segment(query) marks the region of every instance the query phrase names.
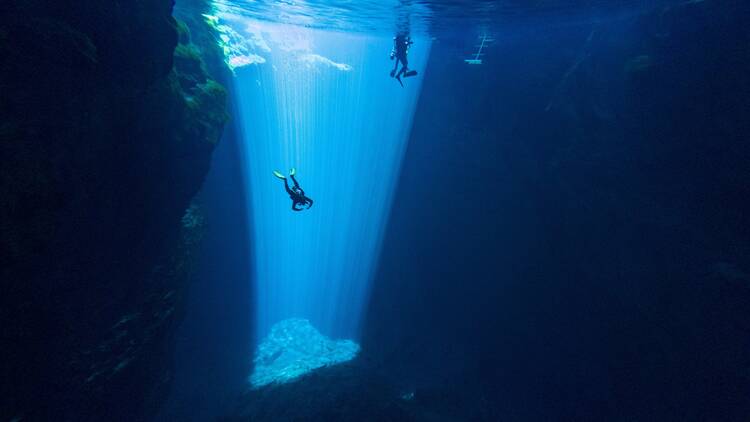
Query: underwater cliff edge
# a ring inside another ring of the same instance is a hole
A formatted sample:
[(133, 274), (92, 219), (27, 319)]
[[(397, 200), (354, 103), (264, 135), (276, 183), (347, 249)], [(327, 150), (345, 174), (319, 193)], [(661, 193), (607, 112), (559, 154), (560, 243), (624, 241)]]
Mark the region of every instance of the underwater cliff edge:
[(149, 419), (165, 399), (170, 381), (171, 336), (179, 317), (193, 257), (204, 225), (200, 210), (190, 202), (201, 186), (226, 119), (226, 90), (210, 76), (200, 50), (216, 47), (191, 44), (190, 29), (172, 17), (173, 1), (103, 2), (9, 1), (0, 5), (0, 245), (1, 273), (0, 318), (3, 322), (0, 355), (0, 420), (137, 420)]

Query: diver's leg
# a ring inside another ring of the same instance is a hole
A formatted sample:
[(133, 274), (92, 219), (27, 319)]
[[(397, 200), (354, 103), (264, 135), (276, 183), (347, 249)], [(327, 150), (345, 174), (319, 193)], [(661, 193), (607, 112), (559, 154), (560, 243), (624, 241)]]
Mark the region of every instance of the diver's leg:
[(399, 71), (396, 76), (396, 78), (400, 78), (400, 76), (404, 75), (408, 70), (408, 60), (406, 57), (402, 57), (400, 60), (402, 67)]
[(390, 76), (393, 78), (398, 68), (399, 63), (399, 59), (397, 58), (396, 57), (395, 62), (394, 69), (390, 72)]
[(284, 179), (285, 189), (287, 193), (291, 195), (293, 192), (290, 188), (286, 179), (285, 177)]
[(298, 188), (299, 188), (299, 185), (294, 175), (292, 175), (290, 176), (293, 182), (295, 187)]
[(405, 66), (402, 65), (401, 69), (398, 71), (395, 77), (398, 78), (405, 72)]
[(396, 75), (395, 77), (398, 81), (403, 88), (403, 83), (401, 79), (401, 75), (405, 73), (406, 66), (405, 68), (405, 66), (401, 68), (401, 69)]

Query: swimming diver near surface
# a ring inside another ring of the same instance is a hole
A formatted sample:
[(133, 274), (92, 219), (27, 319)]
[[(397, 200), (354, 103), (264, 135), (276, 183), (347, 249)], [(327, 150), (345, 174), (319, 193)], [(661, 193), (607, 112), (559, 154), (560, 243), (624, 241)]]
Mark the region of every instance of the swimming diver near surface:
[[(409, 47), (414, 43), (408, 35), (398, 34), (394, 39), (394, 46), (391, 52), (390, 57), (391, 60), (396, 59), (394, 69), (390, 72), (390, 76), (396, 78), (403, 88), (403, 83), (400, 76), (408, 77), (415, 76), (418, 71), (410, 70), (408, 68), (408, 60), (407, 56)], [(402, 69), (398, 70), (399, 61), (402, 65)]]
[(290, 188), (287, 181), (286, 177), (278, 171), (273, 172), (276, 177), (283, 180), (285, 184), (285, 190), (289, 195), (293, 202), (292, 207), (292, 211), (301, 211), (305, 209), (309, 209), (313, 204), (312, 199), (306, 197), (304, 192), (300, 187), (295, 177), (296, 171), (293, 167), (290, 171), (290, 176), (293, 182), (294, 186)]

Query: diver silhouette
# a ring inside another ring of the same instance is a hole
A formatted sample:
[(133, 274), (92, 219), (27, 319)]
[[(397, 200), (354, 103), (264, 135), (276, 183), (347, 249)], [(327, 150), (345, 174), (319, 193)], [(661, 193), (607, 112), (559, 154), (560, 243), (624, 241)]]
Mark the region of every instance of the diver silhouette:
[[(403, 83), (400, 76), (408, 77), (415, 76), (418, 71), (410, 70), (408, 68), (408, 56), (407, 58), (409, 47), (414, 43), (408, 35), (402, 34), (398, 34), (394, 39), (394, 45), (390, 55), (390, 60), (396, 59), (395, 62), (394, 69), (390, 72), (390, 76), (396, 78), (403, 88)], [(402, 68), (398, 70), (399, 63), (402, 63)]]
[(290, 177), (293, 182), (293, 186), (290, 188), (288, 184), (287, 179), (284, 175), (277, 171), (273, 172), (276, 177), (284, 181), (286, 191), (289, 195), (293, 202), (292, 207), (292, 211), (301, 211), (305, 209), (309, 209), (313, 204), (313, 200), (305, 196), (305, 192), (300, 187), (295, 177), (296, 169), (292, 168), (290, 171)]

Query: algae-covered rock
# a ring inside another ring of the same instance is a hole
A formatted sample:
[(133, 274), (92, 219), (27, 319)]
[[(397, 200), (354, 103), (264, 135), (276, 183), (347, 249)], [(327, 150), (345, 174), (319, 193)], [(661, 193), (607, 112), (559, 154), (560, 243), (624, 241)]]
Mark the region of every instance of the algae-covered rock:
[[(173, 75), (178, 81), (181, 95), (185, 102), (186, 109), (183, 126), (195, 136), (211, 143), (217, 142), (222, 132), (215, 129), (221, 129), (228, 118), (226, 110), (227, 93), (224, 87), (218, 82), (210, 77), (205, 63), (202, 57), (201, 48), (191, 42), (189, 29), (180, 35), (180, 42), (176, 48)], [(180, 22), (181, 25), (187, 28), (186, 24)], [(211, 45), (204, 48), (211, 48)]]

